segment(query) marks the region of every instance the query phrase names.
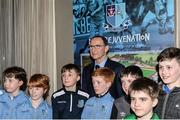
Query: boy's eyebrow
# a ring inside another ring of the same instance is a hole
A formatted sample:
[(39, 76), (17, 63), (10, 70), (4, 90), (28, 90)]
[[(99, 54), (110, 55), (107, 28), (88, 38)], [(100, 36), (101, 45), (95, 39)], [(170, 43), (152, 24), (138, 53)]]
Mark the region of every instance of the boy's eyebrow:
[(60, 74), (63, 75), (65, 74), (65, 72), (74, 73), (71, 71), (66, 71), (62, 73)]
[[(138, 97), (138, 99), (149, 99), (146, 97)], [(137, 97), (130, 96), (130, 98), (135, 98)]]
[(63, 71), (62, 74), (66, 72), (70, 72), (71, 70), (72, 69), (67, 69)]
[(14, 80), (16, 78), (7, 78), (7, 77), (3, 80)]
[(147, 99), (147, 97), (138, 97), (140, 98)]

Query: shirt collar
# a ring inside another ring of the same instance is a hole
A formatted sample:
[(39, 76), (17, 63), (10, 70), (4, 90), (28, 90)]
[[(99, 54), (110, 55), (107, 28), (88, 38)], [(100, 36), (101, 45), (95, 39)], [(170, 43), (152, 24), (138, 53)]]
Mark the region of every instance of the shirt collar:
[[(42, 109), (43, 110), (47, 108), (45, 108), (46, 104), (45, 99), (44, 101), (43, 97), (40, 103), (37, 108), (34, 109)], [(30, 96), (29, 100), (30, 99), (32, 105), (32, 100)]]
[(171, 91), (168, 87), (167, 85), (163, 85), (163, 87), (162, 88), (165, 93), (170, 93)]
[(97, 99), (98, 98), (100, 98), (104, 96), (108, 93), (110, 92), (108, 91), (106, 92), (105, 93), (101, 95), (98, 95), (96, 94)]
[(95, 65), (99, 65), (100, 67), (104, 67), (106, 62), (108, 58), (105, 59), (100, 63), (99, 64), (95, 63)]
[(9, 93), (7, 93), (9, 98), (12, 100), (17, 98), (23, 94), (23, 91), (20, 90), (18, 94), (15, 96), (13, 96)]

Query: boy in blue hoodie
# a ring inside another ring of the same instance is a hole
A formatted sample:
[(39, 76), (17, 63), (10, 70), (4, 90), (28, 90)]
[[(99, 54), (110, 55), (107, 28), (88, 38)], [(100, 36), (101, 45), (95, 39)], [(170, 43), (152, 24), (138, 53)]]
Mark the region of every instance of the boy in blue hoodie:
[(14, 66), (15, 67), (10, 67), (6, 69), (3, 73), (3, 84), (4, 90), (0, 90), (0, 119), (25, 119), (28, 114), (28, 98), (24, 92), (26, 88), (27, 84), (27, 77), (26, 73), (24, 69), (20, 67)]

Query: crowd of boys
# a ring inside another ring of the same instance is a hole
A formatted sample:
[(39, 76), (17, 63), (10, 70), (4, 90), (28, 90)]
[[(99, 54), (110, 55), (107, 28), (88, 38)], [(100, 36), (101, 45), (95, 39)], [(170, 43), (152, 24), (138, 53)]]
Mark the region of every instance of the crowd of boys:
[[(132, 65), (125, 67), (121, 64), (111, 60), (107, 56), (109, 46), (105, 37), (101, 36), (94, 36), (89, 43), (90, 54), (93, 60), (94, 61), (83, 69), (83, 75), (81, 79), (81, 70), (76, 64), (70, 64), (64, 65), (61, 70), (61, 77), (63, 85), (63, 88), (54, 92), (51, 97), (52, 107), (50, 106), (46, 100), (49, 94), (50, 85), (49, 84), (49, 77), (43, 74), (35, 74), (31, 76), (29, 80), (27, 80), (26, 72), (23, 68), (15, 66), (5, 69), (3, 73), (3, 87), (0, 91), (0, 119), (123, 119), (133, 119), (131, 120), (140, 119), (180, 119), (180, 49), (173, 47), (167, 48), (162, 51), (157, 58), (158, 65), (157, 66), (157, 70), (160, 80), (159, 84), (155, 81), (145, 77), (143, 77), (143, 72), (138, 66)], [(78, 81), (80, 81), (81, 87), (77, 86)], [(24, 94), (27, 86), (27, 94)]]

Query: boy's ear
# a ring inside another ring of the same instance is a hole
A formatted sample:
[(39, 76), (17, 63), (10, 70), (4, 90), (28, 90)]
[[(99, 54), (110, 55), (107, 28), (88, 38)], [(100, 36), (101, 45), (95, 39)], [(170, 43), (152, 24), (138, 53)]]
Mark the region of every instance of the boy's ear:
[(154, 108), (157, 104), (158, 102), (158, 99), (157, 98), (153, 100), (153, 106)]
[(24, 82), (21, 80), (19, 82), (19, 86), (22, 86)]
[(47, 89), (44, 89), (44, 95), (47, 91)]
[(110, 88), (112, 83), (110, 82), (108, 82), (106, 83), (109, 88)]
[(77, 79), (78, 82), (80, 80), (80, 76), (78, 76)]

